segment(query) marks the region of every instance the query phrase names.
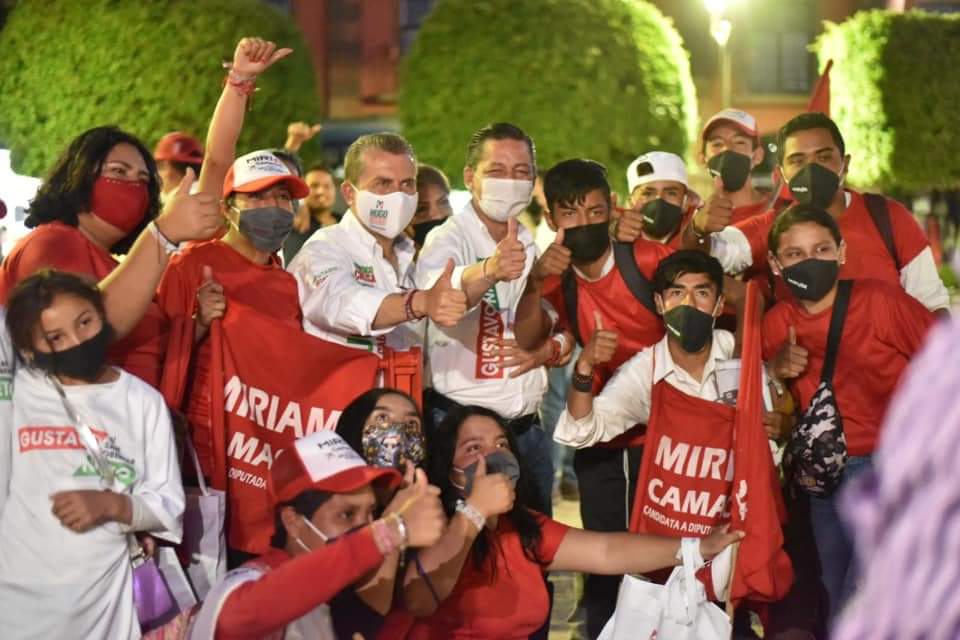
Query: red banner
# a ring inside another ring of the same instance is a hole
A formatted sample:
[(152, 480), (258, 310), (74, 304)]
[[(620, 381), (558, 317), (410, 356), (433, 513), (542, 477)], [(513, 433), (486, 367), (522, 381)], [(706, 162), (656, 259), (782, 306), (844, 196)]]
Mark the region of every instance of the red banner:
[(232, 302), (225, 317), (211, 326), (211, 411), (214, 460), (213, 487), (228, 490), (228, 543), (232, 547), (253, 553), (267, 552), (274, 519), (267, 492), (267, 481), (271, 464), (278, 452), (297, 439), (319, 430), (334, 429), (341, 412), (355, 397), (374, 386), (380, 361), (375, 354), (338, 345), (283, 326), (252, 309)]

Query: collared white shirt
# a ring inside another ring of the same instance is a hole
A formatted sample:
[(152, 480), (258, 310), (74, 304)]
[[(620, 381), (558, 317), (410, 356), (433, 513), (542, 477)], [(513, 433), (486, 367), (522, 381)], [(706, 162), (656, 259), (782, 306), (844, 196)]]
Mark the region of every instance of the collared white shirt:
[[(547, 374), (543, 366), (512, 379), (508, 377), (512, 369), (500, 370), (495, 365), (496, 359), (491, 353), (501, 338), (514, 339), (513, 327), (517, 306), (524, 290), (528, 275), (537, 258), (537, 250), (531, 233), (522, 225), (518, 225), (518, 239), (526, 248), (526, 262), (522, 277), (510, 282), (499, 282), (488, 290), (481, 301), (466, 314), (457, 325), (451, 328), (439, 327), (430, 321), (427, 331), (426, 351), (433, 387), (438, 392), (461, 404), (485, 406), (510, 419), (533, 413), (537, 410), (547, 386)], [(445, 223), (431, 232), (422, 250), (417, 264), (416, 279), (419, 289), (430, 288), (451, 258), (456, 265), (452, 278), (453, 287), (461, 288), (463, 271), (495, 253), (497, 244), (469, 202), (462, 212), (447, 219)]]
[(349, 209), (337, 224), (318, 229), (303, 246), (287, 268), (297, 281), (305, 331), (321, 338), (347, 346), (379, 352), (383, 343), (395, 349), (407, 349), (422, 343), (423, 321), (402, 324), (380, 329), (373, 329), (373, 323), (383, 301), (389, 295), (414, 287), (413, 271), (414, 243), (404, 235), (398, 236), (395, 246), (399, 269), (394, 269), (373, 234), (363, 227)]
[[(949, 294), (941, 279), (929, 245), (900, 269), (900, 283), (905, 291), (924, 305), (928, 310), (948, 309), (950, 304)], [(711, 245), (710, 254), (720, 262), (725, 272), (732, 275), (737, 275), (752, 266), (753, 258), (750, 242), (742, 231), (734, 226), (728, 226), (721, 231), (710, 234)], [(852, 198), (850, 192), (845, 191), (845, 204), (849, 208)]]
[(578, 420), (573, 418), (566, 407), (558, 420), (554, 436), (556, 442), (577, 448), (583, 448), (614, 439), (634, 426), (648, 422), (653, 388), (656, 383), (663, 380), (685, 394), (709, 401), (718, 401), (720, 396), (716, 373), (718, 363), (732, 358), (734, 347), (734, 335), (727, 330), (714, 329), (710, 353), (699, 381), (672, 360), (666, 335), (654, 345), (644, 349), (620, 366), (598, 396), (594, 398), (592, 412)]

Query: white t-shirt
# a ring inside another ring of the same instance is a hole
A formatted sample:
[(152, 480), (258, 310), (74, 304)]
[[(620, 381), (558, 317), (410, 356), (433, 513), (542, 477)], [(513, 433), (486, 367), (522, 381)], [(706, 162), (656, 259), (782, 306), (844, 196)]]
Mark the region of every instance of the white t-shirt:
[[(98, 490), (104, 487), (54, 387), (44, 375), (27, 367), (18, 367), (15, 376), (12, 411), (0, 420), (0, 439), (8, 449), (10, 464), (0, 467), (1, 484), (8, 486), (7, 502), (0, 517), (0, 629), (5, 638), (140, 638), (140, 630), (133, 601), (132, 574), (125, 527), (112, 521), (80, 534), (64, 527), (51, 511), (51, 495), (70, 490)], [(113, 490), (137, 497), (162, 525), (148, 533), (179, 543), (185, 501), (168, 410), (160, 394), (140, 379), (120, 370), (120, 377), (111, 383), (64, 386), (68, 398), (94, 430), (104, 454), (116, 471)]]
[[(547, 387), (547, 374), (544, 367), (539, 367), (516, 378), (509, 378), (510, 369), (503, 370), (495, 367), (496, 357), (490, 353), (500, 339), (514, 339), (513, 328), (516, 311), (530, 271), (537, 258), (537, 249), (531, 233), (519, 224), (518, 239), (526, 248), (526, 262), (522, 277), (510, 282), (499, 282), (488, 290), (479, 304), (474, 307), (452, 328), (440, 327), (430, 321), (427, 332), (427, 357), (434, 390), (463, 405), (479, 405), (493, 410), (510, 419), (536, 412)], [(420, 289), (432, 287), (451, 257), (456, 265), (452, 277), (452, 286), (461, 288), (463, 271), (495, 253), (497, 244), (469, 202), (461, 213), (451, 217), (429, 234), (418, 260), (416, 280)]]
[(0, 517), (1, 519), (8, 494), (9, 471), (12, 463), (12, 441), (3, 430), (4, 425), (10, 424), (12, 420), (12, 406), (13, 376), (15, 368), (15, 358), (9, 334), (6, 329), (5, 318), (5, 309), (0, 306)]

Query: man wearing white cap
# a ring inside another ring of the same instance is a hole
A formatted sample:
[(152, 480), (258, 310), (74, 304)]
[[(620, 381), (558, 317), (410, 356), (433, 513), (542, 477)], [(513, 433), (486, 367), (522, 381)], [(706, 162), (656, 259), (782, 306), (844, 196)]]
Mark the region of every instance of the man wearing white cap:
[(628, 187), (630, 194), (629, 209), (622, 213), (615, 232), (617, 240), (623, 242), (633, 242), (639, 237), (670, 246), (675, 249), (679, 247), (681, 231), (687, 224), (701, 202), (699, 196), (689, 188), (687, 171), (683, 160), (678, 156), (669, 152), (653, 151), (638, 156), (627, 168)]
[[(764, 160), (764, 153), (760, 140), (756, 120), (751, 114), (735, 109), (724, 109), (710, 118), (701, 132), (701, 148), (697, 159), (707, 168), (714, 180), (715, 191), (707, 201), (704, 211), (719, 205), (730, 210), (732, 225), (764, 212), (770, 205), (771, 196), (755, 190), (750, 172)], [(706, 212), (698, 222), (702, 227)]]
[(415, 153), (408, 142), (396, 133), (378, 133), (359, 137), (347, 151), (341, 192), (349, 207), (339, 223), (319, 230), (305, 243), (287, 269), (296, 277), (303, 313), (303, 327), (307, 332), (332, 342), (381, 353), (384, 346), (402, 350), (422, 344), (423, 325), (419, 321), (426, 317), (443, 326), (455, 325), (466, 311), (465, 294), (451, 284), (452, 264), (443, 266), (443, 275), (429, 287), (418, 289), (413, 276), (414, 244), (403, 232), (413, 217), (417, 204)]

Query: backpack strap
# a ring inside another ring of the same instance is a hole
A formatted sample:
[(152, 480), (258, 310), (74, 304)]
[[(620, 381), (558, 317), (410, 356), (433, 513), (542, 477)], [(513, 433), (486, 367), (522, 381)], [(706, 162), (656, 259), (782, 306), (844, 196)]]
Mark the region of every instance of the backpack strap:
[(568, 326), (572, 333), (578, 345), (583, 346), (583, 341), (580, 334), (578, 323), (578, 288), (575, 275), (572, 268), (568, 268), (561, 276), (561, 284), (565, 310), (567, 318)]
[(838, 288), (832, 311), (821, 378), (821, 382), (831, 384), (833, 377), (847, 311), (853, 284), (853, 280), (839, 280)]
[(654, 302), (652, 288), (650, 283), (640, 270), (637, 264), (633, 243), (613, 242), (613, 248), (615, 263), (625, 283), (632, 294), (640, 303), (657, 316), (657, 310)]
[(891, 220), (886, 198), (882, 195), (871, 193), (864, 193), (863, 196), (866, 206), (874, 224), (879, 232), (881, 236), (889, 254), (893, 260), (898, 273), (902, 266), (895, 246)]

